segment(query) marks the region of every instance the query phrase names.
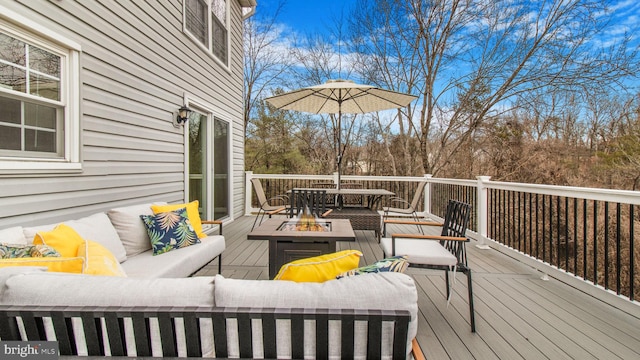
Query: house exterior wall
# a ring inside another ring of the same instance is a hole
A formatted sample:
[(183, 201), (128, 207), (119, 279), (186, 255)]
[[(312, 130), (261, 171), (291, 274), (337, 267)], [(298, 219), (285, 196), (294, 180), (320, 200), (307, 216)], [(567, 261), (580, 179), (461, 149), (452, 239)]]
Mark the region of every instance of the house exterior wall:
[(185, 183), (185, 128), (174, 128), (172, 120), (177, 109), (190, 97), (211, 105), (217, 116), (230, 122), (233, 190), (231, 214), (236, 217), (244, 213), (244, 132), (242, 114), (243, 92), (242, 39), (242, 10), (237, 0), (232, 0), (230, 6), (230, 55), (228, 68), (208, 54), (183, 32), (183, 0), (125, 1), (21, 0), (17, 1), (2, 1), (0, 5), (80, 45), (80, 149), (81, 170), (62, 172), (41, 171), (37, 170), (15, 173), (0, 170), (0, 229), (18, 225), (46, 224), (84, 216), (115, 207), (154, 201), (181, 202), (186, 200)]

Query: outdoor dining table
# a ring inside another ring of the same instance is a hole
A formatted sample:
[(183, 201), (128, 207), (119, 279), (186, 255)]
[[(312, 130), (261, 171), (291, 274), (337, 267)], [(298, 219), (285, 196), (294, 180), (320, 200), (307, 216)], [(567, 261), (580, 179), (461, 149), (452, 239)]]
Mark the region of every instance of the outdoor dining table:
[(365, 207), (372, 210), (376, 210), (383, 196), (390, 196), (395, 195), (395, 193), (385, 189), (373, 189), (351, 188), (343, 188), (339, 189), (333, 188), (299, 188), (303, 190), (325, 190), (327, 195), (337, 196), (338, 200), (336, 203), (338, 208), (343, 208), (342, 197), (348, 195), (354, 195), (366, 197), (366, 202), (362, 205)]
[[(336, 196), (336, 208), (325, 217), (327, 219), (349, 219), (354, 230), (369, 230), (374, 231), (379, 242), (382, 234), (382, 217), (377, 208), (382, 198), (382, 197), (395, 195), (395, 193), (385, 189), (340, 188), (342, 189), (330, 188), (295, 188), (303, 190), (319, 190), (326, 191), (327, 196)], [(342, 197), (347, 195), (358, 195), (366, 197), (366, 202), (363, 202), (362, 206), (343, 206)]]

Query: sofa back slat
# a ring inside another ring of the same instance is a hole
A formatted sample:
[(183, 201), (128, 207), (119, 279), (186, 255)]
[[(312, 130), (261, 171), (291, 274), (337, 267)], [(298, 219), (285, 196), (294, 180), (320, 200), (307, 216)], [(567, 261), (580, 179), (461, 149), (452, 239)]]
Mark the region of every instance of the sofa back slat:
[(194, 312), (189, 311), (185, 311), (183, 314), (186, 342), (186, 349), (188, 357), (202, 357), (201, 342), (201, 331), (200, 322), (198, 318)]
[(327, 312), (319, 312), (316, 317), (316, 358), (321, 359), (327, 359), (329, 356), (329, 318)]
[(109, 347), (112, 356), (126, 356), (125, 338), (124, 329), (124, 321), (122, 318), (118, 318), (116, 314), (112, 312), (106, 312), (104, 316), (106, 331), (109, 335)]
[[(162, 343), (162, 355), (166, 357), (176, 357), (180, 347), (176, 319), (182, 319), (187, 357), (201, 357), (207, 355), (202, 353), (203, 341), (215, 344), (215, 357), (230, 357), (227, 344), (228, 336), (233, 333), (237, 333), (237, 345), (241, 358), (254, 358), (254, 344), (252, 336), (259, 331), (253, 327), (259, 326), (262, 333), (263, 354), (265, 358), (277, 358), (277, 345), (286, 340), (290, 344), (292, 358), (304, 358), (305, 321), (313, 321), (315, 328), (316, 357), (325, 359), (330, 355), (329, 344), (330, 323), (339, 322), (342, 358), (353, 358), (355, 351), (356, 324), (366, 323), (367, 335), (367, 358), (380, 358), (382, 338), (389, 323), (393, 329), (393, 358), (402, 359), (406, 358), (407, 331), (410, 319), (410, 312), (403, 310), (382, 311), (378, 310), (276, 309), (217, 308), (208, 307), (130, 308), (44, 307), (30, 308), (11, 306), (0, 308), (0, 339), (4, 341), (17, 340), (43, 341), (48, 340), (46, 326), (54, 331), (61, 355), (79, 355), (76, 338), (86, 346), (86, 355), (93, 356), (127, 356), (127, 341), (135, 343), (136, 356), (152, 356), (152, 338), (160, 336)], [(288, 339), (277, 338), (284, 335), (277, 330), (283, 325), (282, 320), (290, 321)], [(204, 332), (203, 318), (211, 322), (214, 331)], [(235, 319), (238, 331), (230, 331), (228, 319)], [(79, 325), (85, 336), (81, 340), (76, 331)]]

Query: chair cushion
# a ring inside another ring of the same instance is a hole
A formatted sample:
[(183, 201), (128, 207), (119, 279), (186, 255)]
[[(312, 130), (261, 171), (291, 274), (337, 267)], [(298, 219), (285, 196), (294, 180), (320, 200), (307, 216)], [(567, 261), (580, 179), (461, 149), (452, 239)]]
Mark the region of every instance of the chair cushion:
[(392, 238), (381, 238), (381, 245), (385, 254), (390, 255), (407, 255), (409, 263), (434, 265), (445, 266), (455, 266), (457, 263), (457, 258), (440, 244), (439, 241), (434, 240), (416, 239), (396, 238), (395, 254), (392, 253)]

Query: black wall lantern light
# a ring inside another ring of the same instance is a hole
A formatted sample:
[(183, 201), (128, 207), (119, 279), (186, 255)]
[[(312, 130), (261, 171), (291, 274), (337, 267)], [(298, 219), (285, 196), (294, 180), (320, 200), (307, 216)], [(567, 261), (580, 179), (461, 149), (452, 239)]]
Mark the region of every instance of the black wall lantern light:
[(180, 125), (184, 125), (188, 120), (189, 114), (193, 111), (190, 109), (185, 105), (183, 105), (178, 111), (178, 112), (173, 124), (176, 128), (180, 127)]

